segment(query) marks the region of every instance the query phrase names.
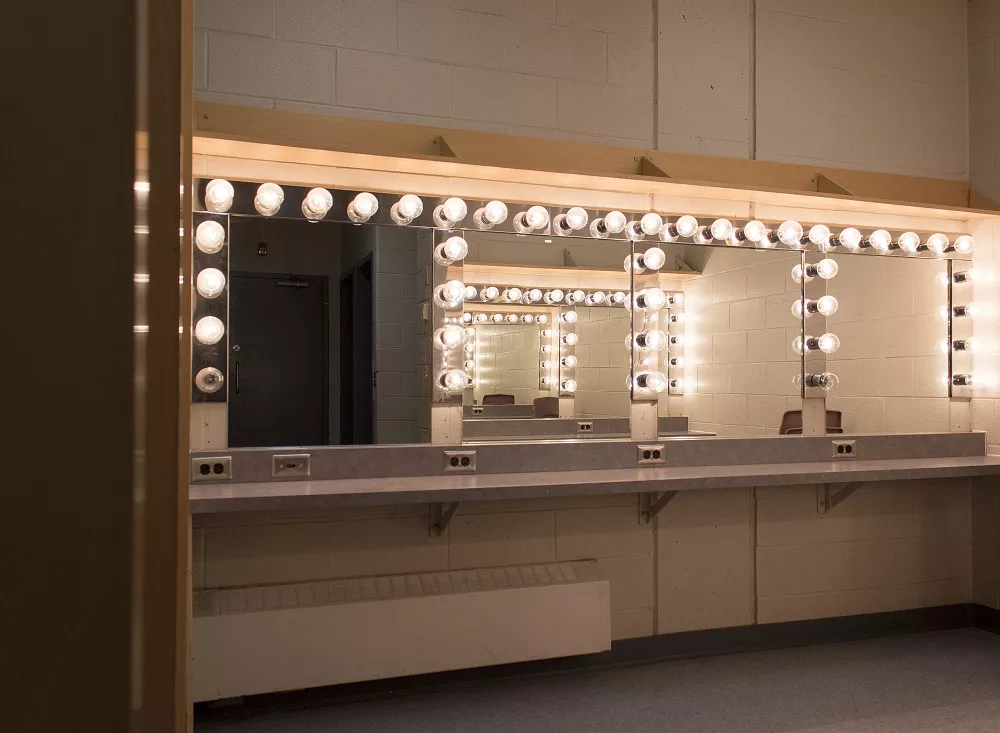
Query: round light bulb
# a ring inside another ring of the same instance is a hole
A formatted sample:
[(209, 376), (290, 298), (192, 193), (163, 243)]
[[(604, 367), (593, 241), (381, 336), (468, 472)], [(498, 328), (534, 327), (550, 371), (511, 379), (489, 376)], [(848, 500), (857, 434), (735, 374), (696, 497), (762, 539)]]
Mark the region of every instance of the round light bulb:
[(446, 351), (457, 348), (463, 344), (465, 340), (465, 333), (463, 328), (457, 325), (449, 324), (435, 331), (433, 337), (434, 347), (442, 351)]
[(541, 352), (544, 353), (550, 353), (554, 350), (553, 349), (552, 345), (546, 344), (541, 347)]
[(878, 254), (884, 254), (888, 252), (892, 244), (892, 235), (886, 230), (880, 229), (871, 233), (868, 239), (868, 243)]
[(641, 348), (657, 351), (664, 349), (667, 344), (667, 338), (663, 331), (660, 330), (644, 331), (636, 336), (637, 345)]
[(561, 358), (562, 366), (569, 368), (573, 368), (577, 366), (577, 357), (571, 355)]
[(502, 201), (494, 200), (489, 202), (475, 213), (474, 221), (479, 229), (488, 229), (506, 220), (508, 213), (507, 207)]
[(804, 342), (801, 336), (796, 336), (792, 342), (792, 347), (794, 352), (799, 355), (803, 354), (804, 346)]
[(820, 351), (827, 354), (831, 354), (837, 351), (840, 346), (840, 340), (834, 333), (827, 333), (817, 338), (817, 344)]
[(206, 184), (205, 197), (205, 206), (208, 211), (219, 213), (228, 211), (232, 205), (234, 197), (234, 189), (231, 183), (224, 179), (213, 179)]
[(638, 253), (634, 253), (626, 256), (623, 262), (623, 267), (626, 272), (632, 272), (639, 274), (645, 272), (643, 256)]
[(218, 369), (214, 367), (205, 367), (198, 371), (195, 377), (195, 384), (199, 391), (208, 394), (215, 393), (223, 386), (224, 380), (222, 372)]
[(311, 221), (317, 221), (323, 219), (332, 207), (333, 203), (333, 198), (331, 193), (325, 188), (313, 188), (308, 192), (301, 205), (301, 209), (304, 216)]
[(839, 304), (835, 297), (830, 295), (824, 295), (816, 301), (816, 309), (818, 313), (824, 316), (831, 316), (837, 312)]
[(476, 323), (485, 323), (489, 321), (489, 315), (485, 313), (476, 314), (475, 319), (474, 319)]
[(949, 245), (949, 240), (946, 235), (939, 233), (934, 233), (928, 239), (926, 245), (928, 250), (937, 255), (943, 254)]
[(348, 216), (354, 223), (362, 223), (366, 221), (378, 211), (378, 199), (372, 194), (368, 192), (362, 192), (357, 195), (348, 207)]
[(423, 202), (418, 196), (411, 194), (405, 194), (390, 208), (390, 215), (394, 223), (398, 225), (404, 226), (409, 224), (423, 212)]
[(464, 300), (472, 300), (476, 298), (478, 294), (477, 289), (473, 286), (470, 285), (465, 287)]
[(767, 229), (764, 223), (758, 220), (750, 220), (742, 229), (742, 233), (745, 240), (752, 242), (756, 244), (765, 238), (767, 234)]
[(208, 299), (212, 299), (218, 296), (224, 291), (226, 283), (226, 277), (221, 271), (215, 268), (207, 268), (199, 272), (196, 281), (196, 289), (201, 296)]
[(518, 322), (518, 316), (515, 314), (508, 314), (505, 319), (507, 323), (513, 324)]
[(532, 314), (525, 314), (521, 316), (520, 320), (522, 323), (529, 324), (533, 323), (535, 320), (535, 316)]
[(469, 249), (467, 241), (463, 237), (457, 236), (452, 236), (440, 245), (442, 254), (445, 259), (450, 260), (449, 264), (456, 261), (464, 259), (468, 254)]
[(627, 224), (627, 220), (624, 214), (616, 209), (608, 213), (603, 219), (605, 229), (611, 234), (619, 234), (624, 230)]
[(668, 307), (681, 306), (684, 304), (685, 297), (683, 292), (679, 292), (673, 294), (668, 297), (667, 303)]
[(444, 308), (454, 309), (460, 307), (464, 301), (465, 293), (465, 286), (463, 282), (456, 280), (451, 280), (435, 288), (434, 295), (435, 303)]
[(561, 389), (566, 392), (571, 393), (575, 392), (578, 386), (576, 381), (572, 379), (568, 379), (561, 382)]
[(578, 207), (572, 207), (565, 213), (565, 223), (568, 228), (573, 231), (578, 231), (587, 226), (589, 217), (585, 209)]
[(684, 366), (684, 359), (681, 357), (671, 357), (669, 360), (669, 364), (670, 366), (679, 368)]
[(566, 333), (562, 338), (563, 343), (572, 346), (577, 344), (579, 339), (578, 335), (574, 333)]
[(467, 214), (467, 206), (463, 199), (453, 197), (447, 199), (441, 206), (441, 218), (447, 223), (456, 224), (464, 219)]
[(566, 303), (572, 305), (581, 303), (585, 301), (586, 295), (583, 290), (576, 289), (566, 294)]
[(452, 394), (463, 391), (468, 385), (469, 381), (469, 377), (464, 371), (457, 369), (448, 369), (439, 373), (438, 378), (438, 384), (440, 389), (447, 394)]
[(487, 286), (481, 290), (480, 295), (481, 300), (488, 302), (494, 301), (500, 296), (500, 292), (498, 288), (494, 286)]
[(839, 382), (838, 378), (833, 374), (828, 372), (820, 374), (810, 374), (806, 375), (806, 385), (809, 387), (817, 387), (827, 391), (832, 390)]
[(793, 220), (789, 220), (782, 223), (777, 230), (777, 236), (780, 242), (790, 247), (797, 247), (801, 246), (801, 242), (804, 232), (802, 225), (798, 222)]
[(475, 339), (476, 333), (476, 328), (469, 326), (464, 329), (465, 333), (467, 339)]
[(536, 205), (529, 208), (525, 214), (524, 219), (531, 228), (536, 229), (542, 229), (549, 223), (549, 215), (547, 209), (541, 206)]
[(545, 359), (547, 360), (542, 360), (540, 363), (540, 368), (543, 369), (550, 369), (552, 366), (552, 362), (553, 361)]
[(605, 292), (601, 291), (594, 291), (588, 298), (588, 302), (597, 305), (603, 304), (606, 300), (607, 297)]
[(225, 333), (225, 326), (221, 320), (214, 316), (206, 316), (198, 320), (195, 327), (195, 338), (201, 343), (207, 345), (213, 345), (219, 342), (223, 337)]
[(529, 303), (536, 303), (542, 300), (543, 295), (541, 289), (533, 288), (525, 292), (524, 299)]
[(838, 238), (840, 245), (851, 251), (856, 251), (860, 249), (862, 238), (860, 231), (852, 227), (843, 229)]
[(620, 304), (625, 302), (627, 295), (622, 291), (615, 291), (610, 297), (611, 302), (615, 304)]
[(730, 220), (722, 218), (724, 219), (717, 219), (711, 224), (710, 231), (714, 239), (724, 241), (728, 239), (733, 233), (733, 226)]
[(961, 235), (954, 241), (954, 248), (957, 253), (962, 254), (968, 254), (973, 252), (975, 247), (975, 242), (974, 238), (968, 235)]
[(468, 312), (464, 312), (461, 317), (461, 323), (468, 324), (473, 322), (474, 318), (473, 314)]
[(539, 324), (547, 324), (549, 321), (549, 316), (546, 314), (539, 314), (536, 318), (536, 322)]
[(797, 264), (792, 268), (791, 275), (794, 282), (798, 283), (802, 283), (804, 278), (806, 282), (812, 281), (812, 277), (808, 273), (801, 265)]
[(695, 217), (688, 215), (683, 215), (674, 223), (674, 227), (678, 235), (685, 237), (689, 237), (693, 236), (698, 227), (698, 222)]
[(284, 200), (284, 193), (281, 187), (273, 183), (263, 183), (257, 190), (254, 200), (254, 207), (262, 216), (271, 216), (277, 213), (281, 206)]
[(839, 265), (835, 260), (827, 258), (822, 260), (813, 266), (817, 276), (825, 280), (829, 280), (836, 276), (839, 271)]
[(552, 304), (561, 302), (564, 298), (564, 292), (559, 289), (553, 289), (555, 290), (548, 291), (544, 294), (543, 298), (546, 303)]
[(796, 319), (800, 319), (803, 317), (804, 309), (804, 301), (800, 298), (794, 301), (791, 308), (791, 312)]
[(667, 388), (668, 384), (665, 375), (660, 372), (647, 372), (645, 373), (640, 373), (636, 378), (637, 385), (641, 388), (657, 393), (661, 393)]
[(196, 229), (195, 238), (198, 249), (207, 254), (213, 254), (219, 252), (225, 243), (226, 233), (224, 228), (219, 222), (212, 220), (207, 220), (200, 223)]
[(464, 363), (464, 368), (469, 371), (473, 371), (476, 366), (476, 362), (473, 360), (466, 360)]
[(576, 323), (578, 318), (576, 311), (567, 311), (560, 315), (560, 321), (567, 323)]
[(898, 237), (897, 244), (899, 249), (908, 254), (913, 254), (917, 252), (920, 244), (920, 236), (913, 232), (905, 232)]
[(507, 302), (513, 303), (521, 300), (523, 293), (521, 289), (516, 287), (506, 289), (503, 293), (503, 299)]
[(822, 251), (827, 252), (831, 247), (831, 231), (826, 225), (818, 224), (811, 227), (808, 234), (808, 240)]
[(640, 292), (637, 298), (637, 307), (642, 310), (649, 310), (656, 311), (662, 308), (666, 303), (667, 298), (664, 292), (658, 288), (649, 288)]
[(663, 226), (663, 221), (659, 214), (651, 212), (643, 215), (640, 221), (640, 228), (643, 233), (648, 236), (654, 236), (659, 233)]

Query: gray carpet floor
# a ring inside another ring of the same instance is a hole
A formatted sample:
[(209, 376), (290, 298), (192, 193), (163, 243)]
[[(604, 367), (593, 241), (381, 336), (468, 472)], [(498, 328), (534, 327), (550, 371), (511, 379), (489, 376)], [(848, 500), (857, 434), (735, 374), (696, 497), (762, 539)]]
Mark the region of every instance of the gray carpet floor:
[(434, 691), (395, 698), (297, 710), (226, 710), (196, 717), (195, 733), (447, 733), (566, 731), (582, 732), (757, 733), (883, 733), (896, 732), (973, 733), (1000, 732), (1000, 636), (979, 630), (965, 629), (863, 641), (661, 663), (610, 670), (515, 680)]

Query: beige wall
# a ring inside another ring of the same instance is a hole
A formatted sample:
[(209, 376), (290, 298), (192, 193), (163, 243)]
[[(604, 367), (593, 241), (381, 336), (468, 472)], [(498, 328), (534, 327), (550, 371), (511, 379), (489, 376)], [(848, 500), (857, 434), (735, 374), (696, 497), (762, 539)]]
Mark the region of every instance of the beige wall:
[(427, 505), (289, 513), (254, 513), (195, 517), (195, 587), (227, 587), (361, 576), (586, 559), (596, 559), (600, 574), (611, 582), (613, 636), (618, 639), (679, 631), (930, 606), (972, 601), (972, 555), (969, 481), (957, 479), (884, 483), (865, 486), (825, 516), (817, 514), (815, 486), (688, 492), (677, 496), (651, 525), (637, 523), (636, 495), (464, 503), (442, 537), (428, 537)]
[[(477, 378), (473, 393), (477, 404), (482, 404), (485, 394), (509, 394), (514, 396), (516, 405), (532, 405), (535, 398), (550, 395), (549, 389), (540, 389), (540, 363), (542, 358), (540, 340), (540, 327), (535, 324), (501, 324), (497, 325), (481, 325), (476, 327), (477, 362)], [(558, 355), (549, 355), (554, 361)]]
[(575, 372), (578, 389), (574, 399), (576, 416), (585, 418), (606, 417), (628, 417), (630, 412), (630, 393), (626, 385), (630, 369), (629, 354), (626, 343), (630, 333), (629, 312), (620, 307), (577, 307), (578, 317), (576, 332), (580, 338), (575, 350), (578, 362)]
[(1000, 6), (993, 0), (970, 0), (968, 6), (968, 74), (969, 96), (969, 169), (973, 187), (1000, 202), (1000, 110)]

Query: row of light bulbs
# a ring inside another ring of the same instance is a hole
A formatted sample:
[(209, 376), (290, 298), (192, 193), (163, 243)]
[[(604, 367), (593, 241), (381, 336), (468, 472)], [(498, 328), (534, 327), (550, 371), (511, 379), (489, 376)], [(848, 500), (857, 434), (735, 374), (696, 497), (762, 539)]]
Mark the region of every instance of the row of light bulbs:
[[(647, 237), (657, 237), (664, 242), (676, 242), (685, 237), (704, 245), (718, 240), (734, 247), (749, 243), (761, 248), (772, 248), (781, 244), (799, 250), (810, 243), (826, 253), (839, 246), (854, 253), (869, 248), (882, 255), (896, 249), (910, 255), (926, 250), (938, 256), (950, 251), (968, 255), (974, 250), (975, 242), (970, 235), (960, 235), (953, 243), (942, 233), (931, 234), (924, 242), (916, 232), (907, 231), (894, 238), (888, 230), (878, 229), (865, 236), (857, 228), (847, 227), (835, 236), (828, 226), (821, 224), (813, 225), (807, 233), (799, 222), (788, 219), (772, 230), (761, 220), (751, 220), (742, 227), (735, 227), (729, 219), (719, 218), (704, 226), (693, 216), (685, 215), (672, 222), (652, 211), (630, 221), (623, 212), (615, 210), (590, 222), (586, 209), (573, 207), (551, 219), (545, 206), (533, 205), (516, 214), (511, 224), (515, 231), (524, 234), (543, 231), (551, 224), (552, 232), (559, 236), (571, 235), (588, 227), (593, 238), (606, 238), (613, 234), (623, 234), (632, 241), (640, 241)], [(451, 197), (433, 209), (434, 226), (445, 229), (455, 229), (468, 215), (468, 206), (461, 198)], [(234, 196), (233, 184), (224, 179), (213, 179), (206, 185), (205, 206), (208, 211), (224, 213), (231, 208)], [(333, 195), (325, 188), (312, 188), (300, 203), (303, 215), (314, 222), (324, 218), (333, 206)], [(254, 199), (254, 207), (262, 216), (274, 216), (284, 202), (284, 190), (275, 183), (260, 184)], [(390, 218), (398, 225), (408, 225), (423, 213), (423, 200), (414, 194), (405, 194), (390, 208)], [(473, 213), (473, 223), (479, 230), (488, 230), (505, 221), (509, 214), (506, 203), (494, 199)], [(355, 223), (367, 222), (377, 211), (379, 204), (375, 194), (364, 192), (357, 194), (347, 206), (347, 216)]]

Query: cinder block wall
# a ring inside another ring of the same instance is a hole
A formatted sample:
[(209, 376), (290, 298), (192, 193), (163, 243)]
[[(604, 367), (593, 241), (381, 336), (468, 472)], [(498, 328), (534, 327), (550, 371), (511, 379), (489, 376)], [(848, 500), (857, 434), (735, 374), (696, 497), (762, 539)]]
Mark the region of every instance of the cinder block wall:
[[(881, 0), (871, 3), (818, 0), (261, 0), (195, 0), (195, 87), (199, 99), (306, 112), (708, 154), (957, 178), (968, 176), (966, 0)], [(973, 113), (1000, 109), (992, 98), (973, 98)], [(987, 25), (981, 24), (970, 37), (981, 42)], [(991, 0), (972, 0), (988, 16)], [(984, 134), (976, 131), (973, 144), (984, 147)]]
[(864, 486), (827, 515), (817, 515), (815, 486), (723, 490), (683, 493), (674, 499), (651, 525), (638, 523), (636, 495), (464, 503), (442, 537), (428, 537), (427, 505), (287, 513), (253, 513), (194, 517), (194, 583), (197, 588), (273, 584), (323, 579), (588, 559), (596, 559), (600, 574), (611, 582), (613, 635), (617, 639), (679, 631), (881, 611), (972, 601), (973, 591), (969, 480), (959, 479), (883, 483)]

